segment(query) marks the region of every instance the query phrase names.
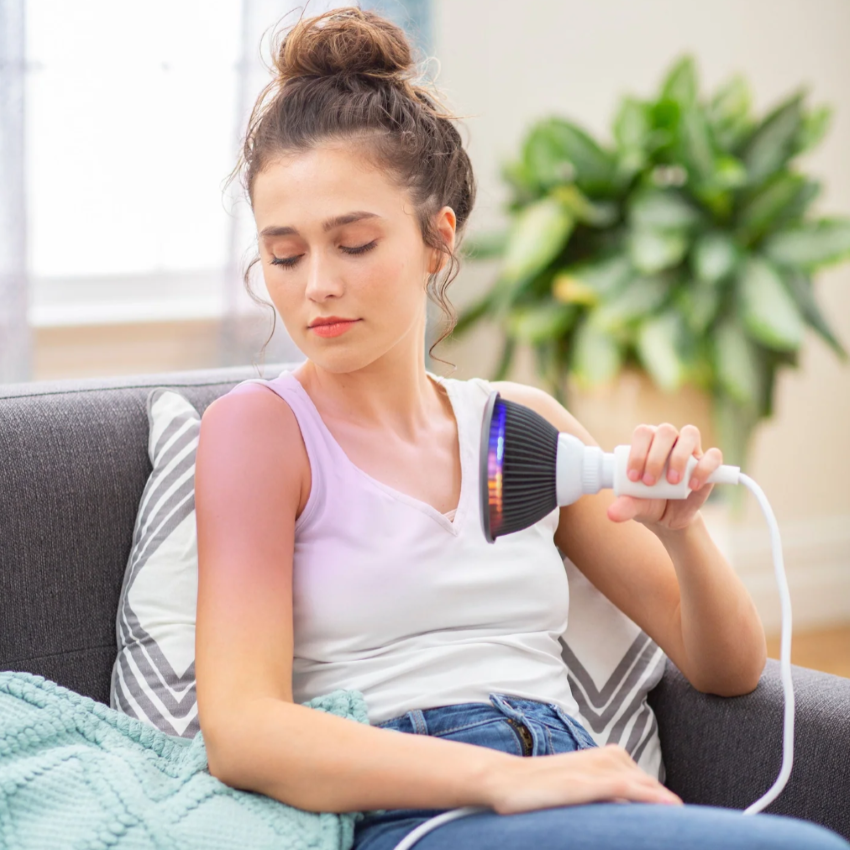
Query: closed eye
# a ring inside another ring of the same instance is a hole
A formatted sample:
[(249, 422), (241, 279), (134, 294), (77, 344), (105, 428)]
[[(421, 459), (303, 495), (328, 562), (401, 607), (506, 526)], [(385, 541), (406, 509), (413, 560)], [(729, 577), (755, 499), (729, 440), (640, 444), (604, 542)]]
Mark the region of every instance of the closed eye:
[[(348, 248), (344, 246), (340, 246), (341, 250), (350, 255), (356, 255), (363, 254), (375, 247), (377, 243), (377, 239), (364, 245), (353, 248)], [(288, 269), (294, 267), (302, 255), (289, 258), (281, 258), (273, 257), (269, 264), (278, 265)]]

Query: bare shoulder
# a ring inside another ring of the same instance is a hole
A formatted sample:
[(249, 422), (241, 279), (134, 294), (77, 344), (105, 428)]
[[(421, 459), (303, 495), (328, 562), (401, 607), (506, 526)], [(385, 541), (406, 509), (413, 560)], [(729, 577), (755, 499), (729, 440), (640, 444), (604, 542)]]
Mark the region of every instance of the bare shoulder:
[(297, 419), (290, 405), (271, 389), (260, 384), (252, 383), (239, 387), (238, 391), (226, 393), (211, 402), (202, 414), (198, 450), (198, 463), (206, 469), (215, 469), (219, 481), (226, 469), (228, 475), (244, 479), (249, 474), (256, 479), (266, 479), (269, 486), (282, 475), (287, 481), (298, 480), (298, 516), (304, 507), (310, 488), (310, 465)]
[(491, 386), (499, 392), (501, 396), (509, 401), (525, 405), (543, 417), (561, 432), (567, 432), (579, 438), (587, 445), (600, 445), (589, 432), (568, 410), (549, 393), (541, 388), (513, 381), (490, 381)]

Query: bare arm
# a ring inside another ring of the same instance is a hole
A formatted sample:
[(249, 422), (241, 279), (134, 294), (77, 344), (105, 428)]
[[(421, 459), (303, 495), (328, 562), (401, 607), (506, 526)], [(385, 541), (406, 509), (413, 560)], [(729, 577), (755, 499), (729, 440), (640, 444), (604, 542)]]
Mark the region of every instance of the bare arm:
[(260, 792), (293, 806), (313, 812), (348, 812), (387, 808), (451, 808), (469, 805), (490, 806), (491, 793), (486, 782), (488, 775), (519, 757), (481, 746), (378, 728), (297, 704), (270, 699), (244, 706), (236, 728), (231, 728), (226, 751), (222, 751), (221, 780), (234, 787)]

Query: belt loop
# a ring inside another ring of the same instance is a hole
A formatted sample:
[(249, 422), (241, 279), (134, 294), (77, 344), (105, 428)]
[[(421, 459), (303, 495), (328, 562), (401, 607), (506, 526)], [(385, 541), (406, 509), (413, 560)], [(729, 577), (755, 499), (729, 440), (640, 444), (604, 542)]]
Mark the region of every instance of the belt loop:
[(413, 727), (415, 734), (419, 734), (428, 735), (427, 725), (422, 710), (418, 709), (414, 709), (409, 711), (408, 712), (408, 717)]
[(521, 723), (525, 721), (525, 716), (523, 712), (508, 703), (507, 699), (507, 695), (498, 693), (491, 693), (489, 696), (490, 701), (505, 714), (511, 718)]

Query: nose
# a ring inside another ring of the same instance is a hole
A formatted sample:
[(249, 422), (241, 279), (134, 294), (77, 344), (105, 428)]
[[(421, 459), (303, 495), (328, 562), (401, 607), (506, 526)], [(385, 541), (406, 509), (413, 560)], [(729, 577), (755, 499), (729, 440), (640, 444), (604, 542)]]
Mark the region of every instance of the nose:
[(342, 283), (333, 267), (333, 262), (319, 257), (315, 252), (308, 260), (308, 272), (306, 288), (306, 294), (309, 299), (320, 302), (329, 297), (339, 297), (343, 291)]

